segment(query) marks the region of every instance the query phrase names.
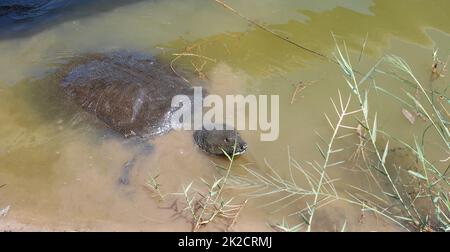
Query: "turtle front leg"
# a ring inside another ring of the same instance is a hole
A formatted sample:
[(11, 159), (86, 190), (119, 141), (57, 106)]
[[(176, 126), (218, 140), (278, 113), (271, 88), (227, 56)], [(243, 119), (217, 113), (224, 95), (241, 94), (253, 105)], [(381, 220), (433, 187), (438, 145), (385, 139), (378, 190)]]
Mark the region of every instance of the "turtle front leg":
[(127, 161), (122, 167), (122, 170), (121, 175), (118, 180), (118, 184), (121, 185), (129, 185), (130, 183), (130, 175), (133, 168), (140, 157), (149, 155), (153, 150), (153, 145), (149, 143), (145, 142), (139, 142), (137, 145), (137, 152), (133, 157), (132, 159)]
[(118, 180), (119, 185), (129, 185), (129, 181), (130, 173), (136, 162), (136, 161), (138, 154), (136, 154), (132, 159), (127, 161), (122, 167), (122, 171), (121, 175)]

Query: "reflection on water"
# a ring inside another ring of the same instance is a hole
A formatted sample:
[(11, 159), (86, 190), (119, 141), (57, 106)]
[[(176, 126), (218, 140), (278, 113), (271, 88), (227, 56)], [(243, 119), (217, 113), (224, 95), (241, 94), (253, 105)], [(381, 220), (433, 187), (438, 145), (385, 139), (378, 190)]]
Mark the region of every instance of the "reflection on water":
[[(300, 7), (291, 6), (284, 1), (287, 6), (283, 13), (282, 17), (290, 16), (289, 19), (280, 23), (271, 20), (271, 14), (256, 12), (255, 18), (252, 7), (248, 6), (240, 12), (263, 22), (267, 19), (268, 27), (275, 31), (308, 48), (331, 56), (331, 52), (334, 47), (332, 32), (346, 39), (348, 46), (356, 50), (360, 50), (367, 33), (369, 42), (365, 52), (372, 54), (379, 52), (389, 46), (389, 40), (393, 37), (424, 45), (430, 45), (431, 41), (423, 28), (432, 27), (449, 33), (448, 20), (442, 9), (450, 7), (448, 1), (439, 1), (431, 3), (424, 1), (405, 2), (401, 1), (376, 1), (372, 4), (367, 4), (367, 10), (374, 14), (369, 15), (356, 5), (348, 1), (353, 8), (345, 8), (337, 1), (319, 1), (325, 7), (321, 8), (314, 1), (302, 5), (299, 1), (295, 1)], [(169, 48), (183, 48), (189, 45), (201, 44), (202, 52), (208, 55), (255, 74), (264, 75), (286, 71), (291, 72), (317, 58), (317, 56), (295, 48), (290, 44), (282, 42), (277, 38), (259, 29), (250, 29), (244, 32), (230, 32), (192, 40), (184, 36), (168, 45)], [(411, 11), (404, 13), (402, 7), (407, 3)], [(361, 5), (367, 1), (356, 1)], [(229, 16), (237, 18), (230, 13)]]
[[(162, 188), (166, 193), (182, 191), (182, 186), (194, 181), (201, 185), (200, 177), (209, 179), (218, 174), (212, 162), (225, 164), (225, 161), (205, 155), (195, 147), (189, 132), (175, 132), (150, 141), (155, 147), (154, 152), (139, 161), (131, 176), (131, 185), (125, 188), (116, 186), (121, 167), (136, 151), (87, 115), (66, 103), (53, 88), (57, 81), (48, 76), (67, 58), (84, 52), (101, 51), (126, 48), (154, 54), (167, 63), (175, 57), (171, 53), (188, 52), (209, 57), (215, 60), (206, 62), (194, 57), (183, 57), (175, 62), (175, 66), (192, 71), (207, 82), (211, 92), (223, 95), (232, 93), (253, 94), (280, 94), (280, 138), (275, 142), (259, 142), (259, 132), (241, 132), (249, 144), (248, 155), (238, 160), (238, 164), (251, 163), (251, 167), (264, 171), (266, 167), (264, 159), (282, 174), (288, 175), (287, 145), (295, 158), (301, 160), (321, 159), (313, 143), (319, 141), (313, 132), (329, 132), (322, 114), (331, 111), (329, 97), (335, 96), (337, 88), (347, 90), (340, 71), (337, 66), (296, 48), (245, 22), (215, 3), (197, 0), (175, 1), (137, 1), (129, 5), (123, 5), (124, 0), (108, 4), (103, 1), (88, 4), (90, 11), (81, 4), (61, 13), (72, 13), (61, 18), (50, 16), (23, 25), (23, 29), (31, 29), (33, 33), (22, 33), (22, 28), (17, 28), (21, 36), (3, 20), (0, 24), (4, 38), (0, 42), (0, 185), (7, 184), (0, 192), (0, 207), (11, 205), (10, 215), (0, 220), (13, 226), (13, 221), (48, 229), (149, 230), (189, 230), (191, 226), (186, 219), (173, 217), (174, 210), (157, 201), (145, 186), (147, 177), (158, 174)], [(450, 1), (369, 0), (359, 1), (329, 0), (320, 2), (260, 0), (243, 1), (231, 0), (228, 3), (245, 15), (305, 46), (330, 56), (334, 46), (331, 31), (345, 39), (353, 51), (352, 56), (357, 59), (367, 33), (369, 42), (359, 68), (366, 69), (383, 53), (391, 52), (404, 56), (422, 79), (428, 78), (432, 47), (439, 47), (443, 56), (449, 53), (449, 17), (444, 11), (450, 9)], [(349, 230), (393, 230), (392, 226), (380, 226), (376, 220), (369, 219), (362, 225), (357, 219), (360, 209), (337, 203), (332, 212), (322, 211), (318, 222), (323, 230), (333, 230), (345, 220)], [(279, 221), (284, 213), (268, 214), (274, 209), (256, 208), (262, 202), (254, 201), (245, 208), (235, 230), (268, 230), (266, 223)], [(380, 125), (405, 137), (422, 126), (412, 126), (399, 115), (400, 108), (380, 116)], [(361, 186), (365, 185), (365, 175), (337, 169), (332, 171), (332, 175)], [(313, 85), (301, 92), (291, 105), (292, 94), (300, 81), (314, 81)], [(397, 108), (397, 104), (378, 98), (381, 105)], [(235, 174), (245, 173), (236, 165)], [(383, 85), (390, 85), (392, 81), (382, 79)], [(442, 79), (437, 85), (445, 85), (447, 79)]]

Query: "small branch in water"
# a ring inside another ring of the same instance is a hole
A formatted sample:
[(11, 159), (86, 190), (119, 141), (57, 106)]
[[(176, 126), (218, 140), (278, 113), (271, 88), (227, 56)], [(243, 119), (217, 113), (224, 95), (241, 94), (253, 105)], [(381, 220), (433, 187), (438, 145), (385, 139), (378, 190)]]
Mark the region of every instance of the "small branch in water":
[(195, 68), (195, 73), (197, 73), (200, 79), (205, 80), (209, 78), (203, 73), (203, 70), (205, 66), (207, 63), (207, 62), (205, 59), (202, 64), (199, 66), (196, 65), (194, 61), (191, 61), (192, 66)]
[(305, 82), (301, 81), (299, 83), (295, 85), (295, 89), (292, 95), (290, 103), (292, 105), (295, 101), (298, 94), (299, 94), (305, 89), (309, 86), (315, 83), (315, 81), (312, 81), (304, 83)]
[[(286, 42), (296, 47), (327, 60), (337, 65), (340, 65), (338, 61), (337, 60), (322, 53), (306, 47), (292, 40), (287, 37), (285, 37), (266, 27), (251, 19), (243, 15), (233, 8), (225, 3), (224, 1), (220, 0), (214, 0), (215, 2), (219, 4), (226, 9), (231, 12), (250, 23), (265, 31)], [(355, 69), (352, 69), (354, 73), (364, 76), (365, 75)], [(401, 77), (396, 77), (403, 81), (407, 81), (407, 80)], [(446, 70), (447, 64), (446, 63), (444, 70), (445, 68)], [(365, 44), (367, 44), (367, 40), (365, 40)], [(367, 77), (371, 79), (373, 77)], [(364, 49), (366, 49), (365, 47), (364, 45)]]
[(190, 83), (187, 79), (182, 76), (178, 74), (173, 65), (175, 62), (177, 60), (183, 56), (177, 55), (179, 56), (177, 56), (171, 61), (170, 66), (172, 70), (175, 74), (176, 75), (184, 80), (185, 82)]
[(295, 46), (318, 56), (329, 60), (334, 61), (334, 60), (321, 53), (308, 48), (298, 43), (293, 41), (288, 38), (281, 35), (273, 31), (268, 28), (249, 18), (243, 15), (221, 0), (214, 0), (214, 1), (241, 18), (254, 25), (265, 31), (270, 33), (276, 37)]
[[(173, 53), (172, 55), (176, 57), (171, 61), (170, 66), (172, 70), (177, 76), (181, 78), (188, 83), (190, 83), (189, 80), (178, 74), (174, 67), (174, 63), (179, 59), (182, 57), (186, 56), (199, 58), (205, 60), (206, 60), (205, 63), (206, 65), (206, 61), (210, 61), (214, 63), (218, 62), (214, 59), (210, 58), (209, 57), (189, 52), (190, 51), (197, 46), (187, 47), (186, 50), (182, 53)], [(196, 68), (195, 64), (194, 67)]]
[(233, 227), (237, 220), (242, 210), (247, 203), (248, 201), (248, 199), (246, 199), (240, 206), (238, 210), (233, 219), (232, 223), (228, 226), (228, 230), (231, 230), (232, 226)]
[(407, 120), (412, 124), (414, 124), (416, 119), (416, 117), (406, 109), (404, 107), (402, 110), (402, 113)]
[(175, 53), (172, 55), (177, 56), (190, 56), (197, 57), (211, 61), (215, 63), (216, 61), (216, 60), (205, 56), (192, 53)]
[(450, 118), (450, 114), (446, 108), (445, 107), (443, 103), (445, 101), (445, 97), (441, 96), (438, 97), (438, 102), (444, 111), (448, 118)]
[(164, 201), (165, 200), (165, 196), (161, 191), (161, 185), (157, 180), (159, 176), (159, 174), (155, 176), (153, 176), (150, 174), (148, 181), (147, 179), (146, 187), (151, 190), (152, 190), (157, 193), (157, 194), (160, 199), (160, 201)]
[[(438, 49), (437, 49), (433, 51), (433, 61), (431, 73), (431, 79), (432, 81), (436, 80), (441, 77), (445, 77), (445, 73), (447, 72), (447, 67), (449, 63), (450, 59), (450, 55), (448, 55), (446, 62), (441, 61), (438, 57)], [(442, 65), (442, 67), (439, 71), (439, 65)]]

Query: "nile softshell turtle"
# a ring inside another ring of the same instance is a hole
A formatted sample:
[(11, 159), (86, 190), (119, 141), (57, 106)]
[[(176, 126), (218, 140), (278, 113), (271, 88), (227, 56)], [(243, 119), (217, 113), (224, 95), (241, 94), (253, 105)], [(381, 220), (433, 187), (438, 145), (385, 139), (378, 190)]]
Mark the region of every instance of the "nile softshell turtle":
[[(142, 139), (150, 139), (166, 133), (172, 130), (171, 115), (178, 109), (171, 106), (172, 98), (177, 95), (186, 95), (191, 98), (194, 92), (192, 86), (172, 71), (169, 66), (160, 62), (151, 56), (141, 53), (125, 51), (116, 51), (107, 53), (91, 53), (75, 57), (62, 67), (59, 73), (62, 75), (60, 86), (69, 99), (77, 104), (84, 110), (94, 115), (110, 128), (127, 138), (134, 137)], [(222, 155), (224, 151), (229, 155), (239, 155), (246, 151), (247, 145), (235, 130), (203, 130), (194, 131), (194, 142), (204, 151), (211, 154)], [(130, 162), (124, 167), (131, 167)]]

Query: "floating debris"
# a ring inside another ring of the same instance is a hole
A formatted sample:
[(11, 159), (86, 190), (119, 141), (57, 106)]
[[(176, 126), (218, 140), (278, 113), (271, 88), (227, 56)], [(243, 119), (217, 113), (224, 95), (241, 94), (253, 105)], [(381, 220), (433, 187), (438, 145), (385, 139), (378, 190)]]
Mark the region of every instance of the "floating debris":
[(402, 111), (402, 113), (408, 121), (412, 124), (414, 124), (416, 119), (416, 117), (411, 113), (407, 110), (403, 108)]
[(6, 216), (8, 213), (10, 209), (10, 206), (8, 206), (2, 209), (0, 209), (0, 217), (6, 217)]

